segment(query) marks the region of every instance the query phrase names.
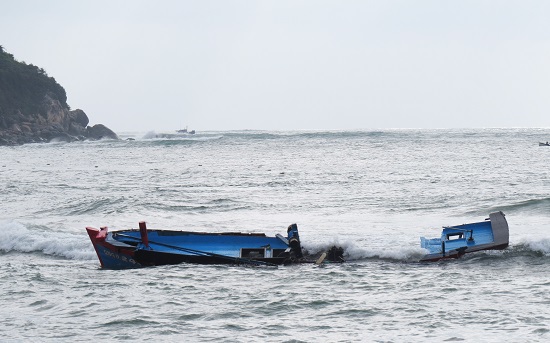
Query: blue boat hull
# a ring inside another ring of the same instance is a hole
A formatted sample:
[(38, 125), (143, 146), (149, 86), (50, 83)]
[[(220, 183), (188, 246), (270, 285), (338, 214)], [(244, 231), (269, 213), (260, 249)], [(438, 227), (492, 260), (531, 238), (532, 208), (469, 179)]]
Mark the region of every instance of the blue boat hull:
[(253, 262), (263, 262), (267, 265), (273, 264), (280, 265), (285, 263), (286, 258), (282, 257), (276, 258), (255, 258), (250, 261), (242, 262), (243, 261), (229, 259), (225, 257), (209, 256), (200, 256), (196, 255), (182, 254), (144, 250), (137, 250), (135, 253), (135, 257), (141, 266), (149, 266), (164, 265), (185, 263), (202, 264), (256, 264)]
[(421, 236), (421, 247), (428, 250), (428, 254), (424, 256), (421, 260), (426, 262), (437, 261), (444, 259), (458, 258), (468, 253), (485, 250), (499, 250), (507, 248), (509, 244), (509, 230), (505, 215), (501, 212), (490, 213), (490, 216), (485, 221), (448, 227), (444, 227), (441, 237), (428, 239)]
[(140, 223), (140, 230), (126, 230), (111, 232), (106, 228), (97, 229), (88, 227), (86, 229), (103, 268), (112, 269), (121, 269), (184, 263), (211, 264), (240, 264), (263, 265), (278, 265), (302, 261), (302, 253), (296, 224), (289, 226), (286, 237), (279, 235), (270, 238), (264, 234), (244, 233), (210, 233), (158, 230), (147, 230), (144, 223)]

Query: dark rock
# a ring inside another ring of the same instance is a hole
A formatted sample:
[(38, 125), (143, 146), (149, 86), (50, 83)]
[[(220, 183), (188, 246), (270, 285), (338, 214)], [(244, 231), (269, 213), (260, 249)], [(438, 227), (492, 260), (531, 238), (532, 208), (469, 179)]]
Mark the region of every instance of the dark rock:
[(84, 128), (86, 128), (89, 123), (89, 119), (85, 112), (81, 109), (77, 109), (69, 112), (69, 117), (71, 118), (72, 122), (78, 124)]
[(105, 126), (101, 124), (97, 124), (92, 127), (90, 126), (87, 127), (87, 138), (95, 140), (106, 139), (112, 139), (117, 140), (120, 138), (114, 132)]
[(7, 129), (8, 127), (8, 123), (7, 125), (6, 118), (4, 117), (0, 117), (0, 129)]
[(69, 126), (69, 131), (68, 129), (69, 134), (76, 136), (86, 136), (87, 132), (86, 128), (77, 123), (73, 122), (71, 122)]

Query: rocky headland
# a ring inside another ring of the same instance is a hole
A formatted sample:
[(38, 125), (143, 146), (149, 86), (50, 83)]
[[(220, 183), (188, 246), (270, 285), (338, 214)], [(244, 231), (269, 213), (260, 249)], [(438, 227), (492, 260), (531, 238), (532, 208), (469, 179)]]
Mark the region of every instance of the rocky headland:
[(100, 123), (89, 127), (89, 118), (83, 110), (79, 109), (71, 110), (67, 102), (65, 90), (57, 83), (53, 77), (49, 77), (43, 69), (33, 65), (18, 61), (0, 46), (0, 145), (18, 145), (28, 143), (59, 141), (71, 142), (81, 140), (119, 139), (115, 132)]

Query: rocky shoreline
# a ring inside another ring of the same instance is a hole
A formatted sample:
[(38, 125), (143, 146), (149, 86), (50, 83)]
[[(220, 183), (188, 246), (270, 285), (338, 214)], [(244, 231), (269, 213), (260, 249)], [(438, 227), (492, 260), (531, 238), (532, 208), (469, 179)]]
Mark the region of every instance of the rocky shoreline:
[(85, 112), (79, 109), (71, 110), (66, 101), (67, 99), (65, 91), (60, 85), (41, 68), (18, 61), (0, 45), (0, 146), (8, 146), (56, 141), (63, 141), (68, 142), (86, 140), (113, 139), (119, 139), (115, 132), (101, 124), (88, 127), (89, 119)]
[(89, 118), (83, 110), (78, 109), (70, 111), (69, 109), (65, 108), (56, 100), (46, 95), (43, 104), (43, 114), (25, 115), (20, 112), (14, 115), (8, 117), (0, 116), (0, 146), (10, 146), (31, 143), (42, 143), (54, 141), (60, 141), (69, 142), (87, 140), (114, 139), (119, 140), (117, 134), (102, 124), (97, 124), (93, 126), (88, 126), (89, 122)]

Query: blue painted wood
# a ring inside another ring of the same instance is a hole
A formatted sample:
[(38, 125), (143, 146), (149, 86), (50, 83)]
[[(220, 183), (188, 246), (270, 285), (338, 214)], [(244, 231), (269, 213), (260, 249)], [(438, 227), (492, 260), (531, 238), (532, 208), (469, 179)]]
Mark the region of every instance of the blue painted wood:
[[(459, 257), (466, 253), (481, 250), (502, 249), (508, 246), (508, 225), (502, 212), (490, 213), (490, 218), (482, 222), (472, 223), (449, 227), (444, 227), (439, 238), (429, 238), (421, 237), (421, 247), (428, 250), (428, 254), (421, 261), (435, 261), (444, 258), (450, 258)], [(494, 235), (498, 232), (498, 238)]]
[[(227, 233), (213, 234), (212, 233), (202, 234), (188, 232), (148, 230), (148, 234), (150, 242), (149, 246), (155, 251), (164, 252), (173, 252), (171, 248), (164, 245), (175, 246), (228, 256), (235, 257), (240, 257), (241, 253), (241, 249), (260, 249), (264, 248), (277, 249), (287, 249), (288, 245), (281, 240), (275, 237), (269, 237), (259, 234), (245, 234), (237, 233), (231, 234)], [(121, 242), (135, 245), (136, 241), (141, 239), (139, 231), (129, 230), (127, 231), (119, 231), (112, 234), (115, 239)], [(187, 254), (181, 250), (174, 253), (178, 253)], [(123, 236), (130, 236), (131, 238)]]
[(88, 227), (86, 229), (98, 256), (102, 267), (106, 268), (117, 269), (170, 264), (186, 263), (215, 264), (249, 264), (270, 266), (279, 264), (295, 262), (302, 257), (301, 248), (298, 238), (297, 228), (295, 224), (291, 225), (288, 230), (288, 238), (278, 235), (274, 237), (269, 237), (263, 234), (233, 232), (229, 233), (210, 233), (158, 230), (147, 230), (144, 223), (140, 223), (140, 230), (133, 229), (110, 232), (105, 227), (100, 230)]

